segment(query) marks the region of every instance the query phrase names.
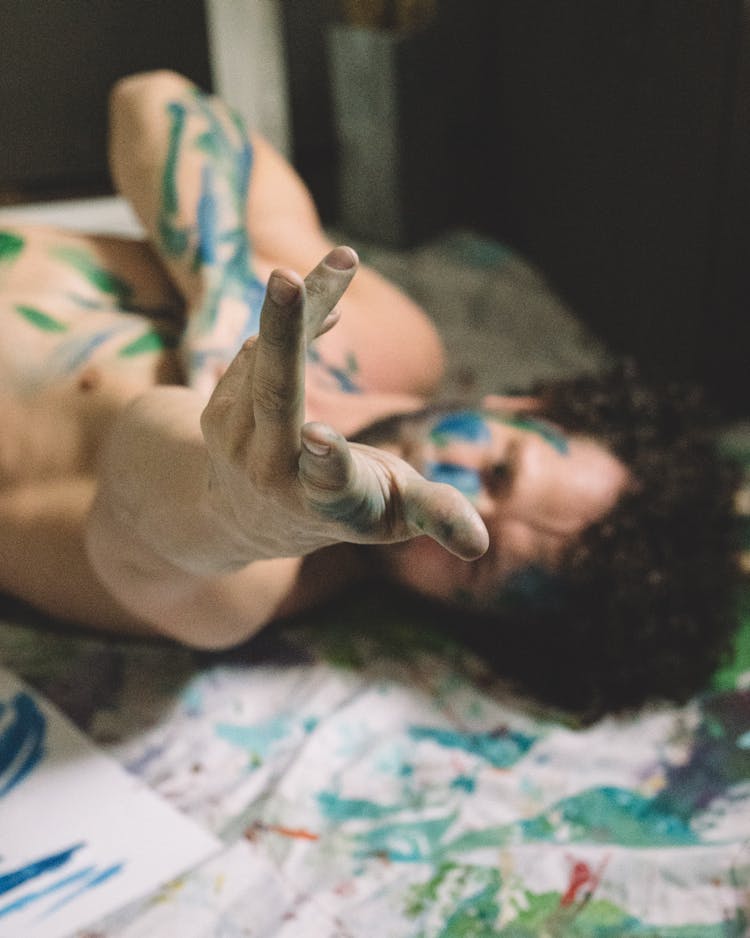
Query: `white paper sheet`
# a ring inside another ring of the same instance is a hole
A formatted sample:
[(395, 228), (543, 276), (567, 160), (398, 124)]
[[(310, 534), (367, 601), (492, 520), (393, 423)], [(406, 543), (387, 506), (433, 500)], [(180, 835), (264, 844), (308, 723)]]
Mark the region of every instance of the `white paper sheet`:
[(0, 938), (62, 938), (158, 887), (216, 852), (222, 846), (218, 840), (169, 805), (99, 750), (60, 713), (8, 671), (0, 667)]

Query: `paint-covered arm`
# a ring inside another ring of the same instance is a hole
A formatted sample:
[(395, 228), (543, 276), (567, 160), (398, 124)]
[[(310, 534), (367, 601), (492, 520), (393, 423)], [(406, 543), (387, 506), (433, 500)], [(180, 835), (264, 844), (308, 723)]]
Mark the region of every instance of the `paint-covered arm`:
[[(120, 603), (156, 627), (178, 635), (184, 618), (196, 616), (207, 630), (219, 614), (223, 634), (237, 641), (250, 616), (252, 629), (259, 627), (253, 609), (257, 596), (245, 591), (249, 576), (256, 588), (270, 592), (262, 604), (265, 616), (285, 602), (285, 592), (295, 589), (301, 558), (342, 543), (361, 544), (392, 543), (425, 533), (465, 560), (479, 556), (487, 547), (487, 532), (474, 508), (453, 486), (428, 482), (400, 458), (375, 448), (349, 443), (326, 424), (304, 422), (305, 345), (336, 321), (335, 306), (357, 267), (353, 252), (341, 247), (319, 264), (304, 282), (290, 270), (275, 271), (271, 276), (257, 339), (244, 343), (205, 407), (196, 392), (180, 387), (156, 387), (131, 404), (112, 433), (102, 461), (99, 492), (91, 516), (88, 538), (90, 557), (100, 577)], [(268, 577), (258, 574), (267, 563)]]

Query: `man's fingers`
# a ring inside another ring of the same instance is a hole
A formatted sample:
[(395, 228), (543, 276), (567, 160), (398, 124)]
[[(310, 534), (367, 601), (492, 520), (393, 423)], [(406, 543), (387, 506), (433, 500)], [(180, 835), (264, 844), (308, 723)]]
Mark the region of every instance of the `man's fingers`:
[(305, 319), (308, 343), (335, 324), (329, 318), (355, 274), (358, 266), (358, 256), (352, 248), (345, 246), (338, 246), (331, 250), (327, 256), (305, 277), (306, 299)]
[(300, 428), (304, 411), (305, 329), (304, 323), (305, 287), (300, 277), (293, 271), (277, 269), (271, 275), (261, 313), (260, 328), (256, 346), (251, 396), (247, 403), (254, 419), (253, 456), (254, 467), (261, 476), (272, 477), (294, 469), (298, 450)]
[(474, 560), (485, 553), (489, 545), (489, 536), (486, 528), (478, 513), (462, 494), (451, 485), (432, 483), (418, 477), (409, 481), (404, 498), (406, 519), (413, 534), (426, 534), (452, 553), (465, 560)]

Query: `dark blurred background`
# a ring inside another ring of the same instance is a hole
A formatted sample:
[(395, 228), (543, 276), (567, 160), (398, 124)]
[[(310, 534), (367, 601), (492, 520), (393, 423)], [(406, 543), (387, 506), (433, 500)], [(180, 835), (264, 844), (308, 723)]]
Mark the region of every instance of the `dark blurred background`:
[[(701, 380), (729, 415), (750, 415), (746, 359), (750, 350), (750, 255), (748, 3), (736, 0), (422, 0), (361, 3), (332, 0), (243, 0), (275, 8), (284, 79), (285, 149), (315, 195), (325, 222), (374, 241), (408, 248), (453, 225), (468, 227), (510, 244), (538, 265), (569, 306), (615, 350), (635, 354), (649, 370)], [(104, 148), (106, 90), (119, 75), (152, 67), (176, 68), (203, 85), (242, 97), (243, 87), (226, 88), (221, 38), (215, 28), (215, 12), (230, 0), (129, 0), (3, 0), (0, 70), (0, 201), (8, 202), (109, 191)]]

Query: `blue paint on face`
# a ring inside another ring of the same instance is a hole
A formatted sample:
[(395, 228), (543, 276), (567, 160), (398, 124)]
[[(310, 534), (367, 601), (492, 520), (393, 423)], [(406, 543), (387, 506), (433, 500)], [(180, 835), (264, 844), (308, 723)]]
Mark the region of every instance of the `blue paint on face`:
[(491, 434), (485, 419), (481, 414), (470, 411), (451, 413), (443, 418), (432, 428), (430, 435), (433, 442), (437, 445), (443, 445), (448, 442), (457, 441), (479, 443), (490, 442)]
[(475, 497), (480, 493), (482, 485), (479, 472), (475, 469), (452, 463), (427, 461), (423, 469), (423, 474), (429, 481), (449, 484), (456, 488), (464, 495), (468, 497)]
[(0, 718), (4, 717), (7, 710), (11, 708), (13, 712), (10, 722), (0, 733), (0, 798), (21, 782), (34, 770), (45, 755), (46, 720), (33, 698), (24, 692), (20, 692), (13, 697), (10, 704), (0, 703)]

